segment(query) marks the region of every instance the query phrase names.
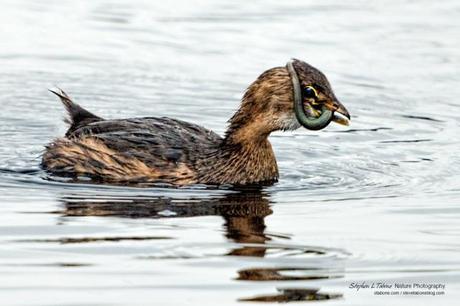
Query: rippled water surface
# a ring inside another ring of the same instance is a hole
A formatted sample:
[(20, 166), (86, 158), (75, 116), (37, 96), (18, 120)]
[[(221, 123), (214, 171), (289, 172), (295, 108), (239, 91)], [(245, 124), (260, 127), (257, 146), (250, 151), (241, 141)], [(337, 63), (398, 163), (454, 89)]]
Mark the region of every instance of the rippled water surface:
[[(329, 305), (456, 305), (460, 296), (460, 206), (460, 129), (460, 80), (459, 1), (439, 1), (287, 1), (56, 1), (2, 1), (0, 13), (0, 303), (4, 305), (226, 305), (302, 300)], [(284, 64), (293, 56), (319, 67), (329, 78), (339, 98), (354, 116), (350, 127), (332, 126), (318, 133), (304, 130), (273, 134), (270, 138), (277, 156), (281, 179), (276, 185), (257, 191), (208, 190), (201, 187), (180, 189), (119, 187), (51, 181), (38, 167), (43, 146), (66, 131), (63, 107), (46, 89), (57, 85), (67, 90), (81, 104), (103, 117), (170, 116), (198, 123), (223, 134), (227, 120), (235, 110), (245, 88), (264, 70)], [(375, 296), (372, 290), (349, 290), (351, 282), (445, 283), (444, 296)]]

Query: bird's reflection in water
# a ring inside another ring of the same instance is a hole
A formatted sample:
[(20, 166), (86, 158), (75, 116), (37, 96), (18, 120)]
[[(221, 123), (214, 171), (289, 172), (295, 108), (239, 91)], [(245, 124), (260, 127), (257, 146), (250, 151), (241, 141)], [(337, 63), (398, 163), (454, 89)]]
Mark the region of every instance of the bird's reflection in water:
[(64, 209), (56, 212), (63, 216), (96, 216), (103, 217), (108, 216), (130, 218), (165, 218), (211, 216), (222, 216), (224, 220), (225, 237), (239, 244), (257, 244), (257, 246), (243, 246), (232, 250), (226, 255), (241, 256), (251, 256), (264, 257), (266, 252), (265, 242), (271, 239), (265, 232), (265, 217), (272, 213), (267, 195), (259, 190), (245, 190), (212, 197), (195, 198), (149, 197), (137, 197), (133, 198), (125, 197), (116, 198), (112, 197), (93, 199), (78, 195), (67, 195), (61, 199), (64, 205)]
[[(92, 199), (77, 195), (68, 195), (62, 198), (63, 210), (56, 212), (63, 216), (105, 216), (129, 218), (164, 218), (210, 216), (222, 216), (224, 220), (225, 237), (236, 243), (236, 247), (221, 255), (228, 256), (265, 257), (274, 254), (281, 256), (324, 255), (327, 251), (323, 249), (275, 244), (270, 244), (269, 241), (275, 238), (289, 239), (289, 236), (275, 235), (266, 233), (265, 217), (273, 213), (270, 207), (269, 196), (260, 190), (238, 191), (216, 196), (208, 196), (201, 198), (175, 198), (163, 196), (159, 197), (138, 197), (132, 198), (126, 197), (118, 198), (112, 197)], [(296, 267), (251, 267), (237, 271), (236, 280), (253, 281), (295, 281), (342, 277), (342, 272), (321, 269), (313, 267)], [(253, 297), (239, 299), (243, 301), (283, 301), (316, 300), (340, 297), (342, 295), (317, 293), (318, 289), (307, 288), (301, 289), (293, 289), (285, 288), (280, 290), (280, 294)]]

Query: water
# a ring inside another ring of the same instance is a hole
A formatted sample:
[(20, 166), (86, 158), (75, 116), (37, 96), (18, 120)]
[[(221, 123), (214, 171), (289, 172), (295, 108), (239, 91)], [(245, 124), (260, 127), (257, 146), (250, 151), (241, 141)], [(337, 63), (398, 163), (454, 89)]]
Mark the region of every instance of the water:
[[(280, 301), (329, 299), (326, 305), (455, 305), (460, 296), (459, 223), (460, 168), (459, 115), (460, 6), (457, 1), (355, 1), (344, 4), (340, 1), (200, 1), (192, 3), (185, 1), (17, 1), (2, 1), (0, 36), (0, 140), (0, 300), (2, 305), (211, 305), (253, 304), (250, 300)], [(196, 122), (223, 134), (227, 120), (235, 110), (244, 89), (264, 70), (284, 64), (293, 56), (319, 67), (329, 78), (339, 98), (353, 115), (351, 127), (331, 126), (320, 132), (302, 130), (270, 136), (280, 167), (280, 183), (260, 191), (207, 190), (201, 187), (177, 189), (154, 188), (144, 189), (50, 181), (38, 167), (43, 146), (64, 133), (63, 107), (46, 89), (58, 84), (84, 106), (103, 117), (168, 116)], [(348, 288), (353, 283), (439, 283), (447, 285), (442, 296), (376, 296), (373, 291)]]

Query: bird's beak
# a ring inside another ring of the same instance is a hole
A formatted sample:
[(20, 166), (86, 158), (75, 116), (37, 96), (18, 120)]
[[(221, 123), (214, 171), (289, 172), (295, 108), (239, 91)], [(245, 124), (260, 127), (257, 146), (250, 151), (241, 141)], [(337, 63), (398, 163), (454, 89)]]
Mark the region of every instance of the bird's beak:
[(351, 120), (350, 115), (347, 109), (337, 100), (331, 100), (324, 103), (324, 106), (328, 109), (333, 112), (333, 116), (332, 121), (342, 125), (348, 126), (349, 124), (350, 118)]

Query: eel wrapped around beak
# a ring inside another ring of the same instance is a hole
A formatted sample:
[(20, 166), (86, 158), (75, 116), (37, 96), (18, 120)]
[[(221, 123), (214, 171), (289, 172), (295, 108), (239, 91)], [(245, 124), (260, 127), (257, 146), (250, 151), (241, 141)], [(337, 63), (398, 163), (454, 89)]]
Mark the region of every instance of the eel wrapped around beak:
[(312, 105), (308, 102), (303, 102), (301, 106), (299, 102), (295, 106), (295, 110), (296, 116), (299, 122), (306, 128), (312, 130), (319, 130), (324, 128), (332, 121), (339, 124), (347, 126), (349, 125), (350, 115), (348, 111), (340, 102), (336, 100), (327, 100), (319, 104)]
[(319, 92), (312, 86), (307, 86), (308, 91), (307, 95), (303, 94), (303, 87), (302, 87), (296, 70), (293, 63), (298, 60), (294, 60), (289, 61), (286, 66), (291, 78), (293, 89), (294, 110), (297, 119), (300, 124), (306, 128), (312, 130), (319, 130), (324, 128), (332, 121), (344, 125), (349, 125), (350, 115), (346, 108), (336, 99), (331, 89), (327, 93)]

